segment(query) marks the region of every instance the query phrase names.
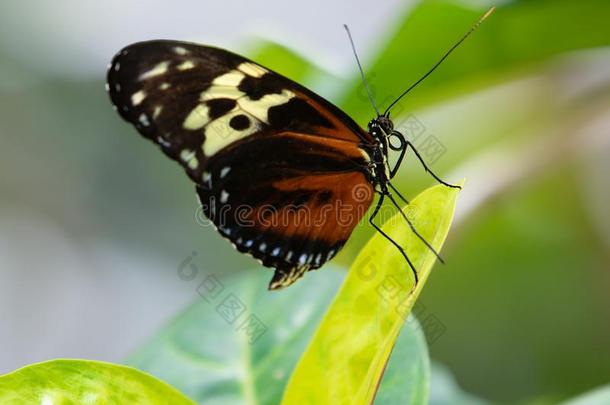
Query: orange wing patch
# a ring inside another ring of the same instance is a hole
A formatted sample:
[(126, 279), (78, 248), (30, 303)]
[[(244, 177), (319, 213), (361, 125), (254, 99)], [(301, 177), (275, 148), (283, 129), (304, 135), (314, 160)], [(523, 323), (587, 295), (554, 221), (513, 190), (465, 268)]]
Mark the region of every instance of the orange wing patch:
[(330, 246), (345, 242), (357, 224), (368, 209), (373, 199), (373, 187), (360, 172), (343, 173), (300, 176), (272, 183), (278, 193), (303, 195), (307, 197), (301, 204), (298, 200), (293, 204), (289, 204), (274, 210), (269, 207), (259, 207), (253, 211), (252, 220), (258, 223), (257, 227), (260, 231), (280, 234), (285, 237), (322, 242)]
[(315, 130), (316, 135), (320, 137), (337, 139), (359, 144), (363, 143), (368, 144), (374, 144), (375, 142), (369, 134), (361, 129), (353, 120), (340, 110), (333, 105), (322, 99), (325, 105), (315, 100), (302, 92), (295, 92), (296, 95), (304, 100), (311, 106), (323, 117), (332, 124), (332, 128), (317, 126)]

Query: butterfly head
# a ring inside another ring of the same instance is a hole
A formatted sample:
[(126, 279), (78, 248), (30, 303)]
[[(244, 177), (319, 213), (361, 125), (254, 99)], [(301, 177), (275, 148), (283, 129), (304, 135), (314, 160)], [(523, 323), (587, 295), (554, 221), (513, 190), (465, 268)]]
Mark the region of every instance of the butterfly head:
[(368, 130), (371, 135), (376, 139), (383, 142), (394, 130), (394, 125), (391, 119), (387, 116), (383, 115), (379, 115), (378, 117), (374, 118), (369, 122), (368, 126)]
[(390, 119), (389, 115), (379, 115), (368, 123), (368, 131), (377, 141), (387, 160), (389, 149), (395, 151), (404, 152), (406, 150), (407, 144), (406, 138), (398, 131), (394, 127), (393, 121)]

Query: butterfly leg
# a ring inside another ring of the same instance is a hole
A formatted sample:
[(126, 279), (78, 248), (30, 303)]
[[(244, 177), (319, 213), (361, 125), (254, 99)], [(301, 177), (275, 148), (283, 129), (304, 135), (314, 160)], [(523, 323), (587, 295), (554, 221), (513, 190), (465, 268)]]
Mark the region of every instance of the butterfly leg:
[(404, 203), (408, 205), (409, 204), (410, 204), (408, 200), (402, 196), (402, 194), (389, 182), (387, 183), (389, 186)]
[(408, 146), (407, 142), (403, 135), (399, 132), (396, 131), (391, 134), (401, 141), (401, 145), (395, 148), (391, 146), (389, 147), (396, 151), (400, 151), (400, 154), (393, 168), (391, 168), (389, 177), (391, 180), (395, 176), (398, 171), (406, 153)]
[(417, 284), (419, 280), (417, 271), (411, 261), (402, 247), (388, 235), (376, 224), (375, 225), (374, 219), (377, 215), (383, 203), (385, 194), (382, 193), (372, 214), (369, 218), (369, 222), (377, 232), (378, 232), (398, 249), (409, 265), (411, 269), (414, 276), (414, 281), (413, 290)]
[(418, 232), (413, 224), (402, 210), (392, 195), (393, 194), (387, 193), (388, 197), (400, 213), (403, 218), (408, 224), (411, 230), (426, 246), (437, 258), (441, 263), (445, 263), (439, 253), (431, 246), (429, 242), (428, 243), (424, 237)]
[(441, 179), (434, 173), (431, 171), (417, 150), (411, 142), (407, 140), (406, 142), (407, 146), (410, 146), (423, 166), (426, 172), (427, 172), (440, 183), (448, 187), (456, 188), (461, 189), (461, 186), (451, 184), (447, 183)]

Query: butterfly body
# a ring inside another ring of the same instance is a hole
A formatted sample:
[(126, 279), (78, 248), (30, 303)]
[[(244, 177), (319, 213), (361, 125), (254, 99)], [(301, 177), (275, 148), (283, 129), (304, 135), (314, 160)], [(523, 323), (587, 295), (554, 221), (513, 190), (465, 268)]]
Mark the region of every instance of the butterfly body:
[(194, 184), (204, 212), (222, 235), (231, 241), (238, 251), (252, 255), (265, 265), (277, 269), (269, 288), (275, 289), (289, 285), (309, 270), (318, 268), (337, 254), (371, 204), (376, 191), (384, 188), (388, 179), (387, 150), (380, 123), (373, 119), (367, 132), (331, 103), (296, 83), (250, 60), (221, 49), (181, 42), (160, 40), (132, 44), (118, 53), (109, 67), (107, 87), (115, 109), (145, 137), (157, 144), (165, 154), (180, 163)]

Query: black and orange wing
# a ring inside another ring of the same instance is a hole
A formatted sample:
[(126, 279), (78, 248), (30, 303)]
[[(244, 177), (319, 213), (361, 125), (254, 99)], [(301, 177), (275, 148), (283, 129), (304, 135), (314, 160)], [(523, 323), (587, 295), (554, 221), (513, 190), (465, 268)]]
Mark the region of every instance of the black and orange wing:
[(239, 251), (251, 254), (265, 265), (277, 269), (269, 288), (278, 288), (291, 284), (306, 271), (320, 267), (337, 253), (371, 204), (374, 192), (370, 157), (375, 141), (341, 110), (306, 88), (245, 58), (220, 49), (173, 41), (149, 41), (129, 46), (115, 56), (108, 73), (108, 88), (112, 102), (123, 118), (135, 125), (140, 133), (159, 145), (169, 157), (179, 162), (195, 183), (204, 211), (222, 235), (229, 239)]
[(277, 269), (269, 288), (273, 289), (291, 284), (306, 271), (320, 267), (340, 250), (359, 221), (369, 207), (373, 197), (373, 187), (364, 174), (353, 167), (354, 163), (344, 149), (333, 150), (315, 137), (287, 132), (259, 139), (251, 138), (220, 152), (210, 160), (206, 180), (197, 190), (206, 216), (212, 220), (221, 234), (230, 239), (239, 251), (250, 254), (261, 260), (264, 265)]

